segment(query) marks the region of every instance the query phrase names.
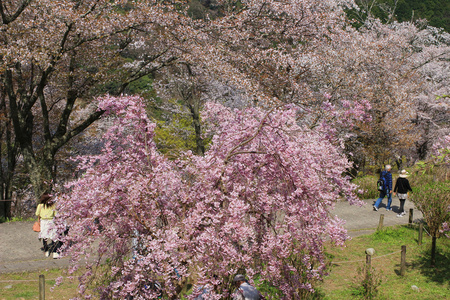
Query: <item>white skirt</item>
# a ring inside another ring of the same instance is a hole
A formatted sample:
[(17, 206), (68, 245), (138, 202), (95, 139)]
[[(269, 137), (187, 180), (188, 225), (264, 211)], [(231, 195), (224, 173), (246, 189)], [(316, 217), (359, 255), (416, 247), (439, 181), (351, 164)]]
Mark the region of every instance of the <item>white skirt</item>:
[(397, 195), (400, 200), (406, 200), (407, 198), (407, 193), (403, 194), (402, 193), (398, 193)]
[(40, 222), (40, 228), (39, 239), (50, 239), (55, 240), (56, 236), (56, 231), (57, 231), (54, 225), (53, 220), (41, 219)]

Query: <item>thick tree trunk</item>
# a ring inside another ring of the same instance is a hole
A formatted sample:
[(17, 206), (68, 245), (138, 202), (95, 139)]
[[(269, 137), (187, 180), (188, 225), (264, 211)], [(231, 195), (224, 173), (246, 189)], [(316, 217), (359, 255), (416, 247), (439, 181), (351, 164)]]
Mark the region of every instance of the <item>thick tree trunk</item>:
[(43, 152), (42, 157), (35, 158), (35, 156), (29, 149), (25, 148), (22, 152), (24, 159), (25, 164), (29, 174), (30, 181), (33, 187), (35, 198), (37, 202), (39, 198), (44, 192), (51, 192), (52, 184), (55, 174), (52, 173), (54, 163), (54, 159), (52, 154), (47, 152), (49, 150)]
[(11, 211), (12, 185), (12, 179), (14, 175), (16, 165), (17, 147), (13, 140), (13, 136), (12, 132), (11, 123), (9, 119), (10, 114), (6, 102), (6, 94), (5, 87), (1, 85), (0, 90), (0, 106), (1, 114), (5, 117), (1, 120), (0, 131), (0, 161), (3, 163), (0, 163), (0, 201), (0, 212), (0, 217), (11, 219), (12, 215)]

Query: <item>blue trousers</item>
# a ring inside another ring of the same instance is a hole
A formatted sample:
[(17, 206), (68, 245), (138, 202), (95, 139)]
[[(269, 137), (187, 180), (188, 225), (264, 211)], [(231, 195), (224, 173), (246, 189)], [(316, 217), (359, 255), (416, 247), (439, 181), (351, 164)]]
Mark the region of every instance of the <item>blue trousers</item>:
[(381, 203), (383, 199), (386, 195), (388, 196), (388, 200), (387, 204), (386, 209), (390, 210), (391, 209), (392, 197), (392, 193), (389, 192), (391, 191), (380, 191), (380, 193), (379, 197), (376, 201), (374, 205), (377, 209)]

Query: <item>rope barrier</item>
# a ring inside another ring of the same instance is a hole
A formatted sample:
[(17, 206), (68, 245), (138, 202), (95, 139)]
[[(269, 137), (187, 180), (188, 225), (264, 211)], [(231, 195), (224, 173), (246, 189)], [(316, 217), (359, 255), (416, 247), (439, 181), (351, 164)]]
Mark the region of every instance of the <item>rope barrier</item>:
[[(361, 259), (363, 260), (346, 261), (330, 262), (333, 264), (339, 264), (348, 263), (361, 262), (365, 262), (365, 259)], [(372, 255), (372, 259), (376, 259), (387, 256), (392, 255), (398, 253), (402, 252), (401, 251), (400, 249), (399, 251), (397, 251), (383, 255), (374, 257)]]
[[(37, 282), (40, 280), (35, 280), (29, 279), (31, 280), (0, 280), (0, 283), (17, 282)], [(48, 281), (55, 280), (57, 279), (45, 279), (45, 281)]]
[(427, 231), (425, 227), (423, 227), (423, 229), (427, 234), (427, 235), (431, 237), (431, 234)]
[[(334, 262), (332, 260), (331, 264), (340, 264), (351, 263), (360, 262), (364, 262), (367, 260), (363, 259), (361, 260), (346, 261), (342, 261)], [(378, 256), (372, 256), (372, 259), (376, 259), (391, 255), (402, 252), (401, 250), (397, 250), (399, 251), (394, 251), (394, 252)], [(412, 245), (408, 247), (413, 249), (417, 248), (420, 248), (420, 246), (416, 245)]]

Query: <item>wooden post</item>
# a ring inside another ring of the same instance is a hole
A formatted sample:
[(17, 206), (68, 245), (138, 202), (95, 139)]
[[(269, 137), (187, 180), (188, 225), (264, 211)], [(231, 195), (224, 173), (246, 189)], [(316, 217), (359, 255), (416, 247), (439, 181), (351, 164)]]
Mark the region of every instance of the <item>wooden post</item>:
[(423, 223), (420, 223), (419, 226), (419, 234), (418, 241), (418, 245), (422, 245), (423, 231)]
[(366, 255), (366, 280), (368, 280), (370, 272), (371, 272), (371, 255), (367, 254)]
[(380, 214), (379, 224), (377, 230), (381, 230), (383, 228), (384, 214)]
[(410, 208), (409, 215), (409, 223), (408, 221), (409, 226), (412, 226), (413, 220), (413, 208)]
[(43, 275), (39, 275), (39, 300), (45, 300), (45, 276)]
[(406, 267), (406, 245), (402, 245), (401, 248), (401, 260), (400, 275), (403, 276), (405, 275)]

